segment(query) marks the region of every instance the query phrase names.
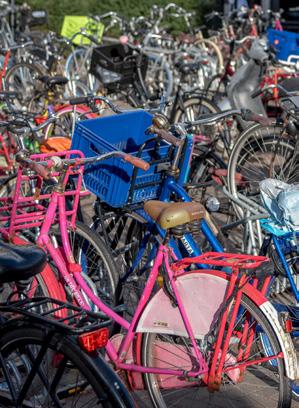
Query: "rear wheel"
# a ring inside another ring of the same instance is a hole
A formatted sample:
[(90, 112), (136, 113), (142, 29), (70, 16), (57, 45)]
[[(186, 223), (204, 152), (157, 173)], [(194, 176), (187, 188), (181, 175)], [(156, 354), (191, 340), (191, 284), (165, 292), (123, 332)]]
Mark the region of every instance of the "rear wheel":
[[(244, 407), (291, 407), (291, 388), (286, 375), (284, 362), (281, 358), (270, 360), (276, 364), (264, 363), (249, 366), (244, 372), (244, 377), (241, 381), (238, 369), (228, 371), (222, 377), (222, 384), (219, 391), (213, 393), (209, 392), (203, 381), (197, 377), (188, 381), (183, 378), (169, 375), (145, 374), (145, 382), (154, 406), (157, 408), (178, 407), (182, 408), (186, 407), (190, 408), (199, 406)], [(190, 340), (182, 336), (147, 333), (144, 337), (142, 353), (142, 362), (147, 367), (170, 369), (178, 369), (188, 371), (196, 367)], [(240, 310), (231, 340), (226, 359), (226, 365), (233, 366), (236, 362), (236, 357), (242, 347), (239, 337), (245, 325), (249, 323), (250, 327), (259, 328), (259, 332), (255, 331), (255, 337), (248, 358), (241, 361), (246, 363), (265, 356), (261, 342), (261, 333), (266, 336), (271, 350), (271, 355), (275, 355), (281, 351), (276, 335), (268, 321), (261, 311), (247, 298), (243, 296)], [(198, 345), (208, 364), (215, 342), (214, 338), (211, 344), (198, 341)]]
[(55, 115), (57, 119), (54, 123), (49, 124), (45, 129), (44, 134), (46, 139), (53, 137), (63, 137), (71, 139), (72, 137), (72, 133), (74, 129), (74, 124), (78, 122), (78, 120), (83, 120), (93, 118), (96, 116), (90, 113), (90, 111), (87, 107), (86, 109), (76, 106), (75, 111), (73, 106), (66, 106), (56, 111)]

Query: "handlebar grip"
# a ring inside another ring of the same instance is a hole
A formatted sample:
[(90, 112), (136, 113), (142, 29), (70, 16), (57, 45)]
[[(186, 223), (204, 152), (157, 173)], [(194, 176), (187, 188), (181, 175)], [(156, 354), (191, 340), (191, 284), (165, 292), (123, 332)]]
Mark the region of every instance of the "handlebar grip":
[(181, 143), (181, 139), (179, 139), (166, 130), (164, 129), (158, 129), (157, 134), (160, 138), (177, 147), (178, 145), (179, 147)]
[(127, 154), (123, 156), (123, 159), (127, 162), (133, 165), (134, 166), (139, 168), (145, 171), (149, 170), (150, 164), (141, 159), (128, 154)]
[(181, 139), (180, 139), (176, 137), (165, 129), (160, 129), (154, 126), (150, 126), (147, 130), (146, 133), (150, 133), (157, 134), (157, 136), (171, 144), (177, 147), (181, 145)]
[(87, 96), (83, 96), (79, 97), (76, 97), (69, 100), (70, 105), (75, 105), (84, 104), (88, 102), (89, 101), (89, 97)]
[(257, 114), (249, 110), (242, 110), (242, 118), (246, 121), (250, 121), (258, 123), (262, 125), (263, 126), (269, 126), (273, 123), (272, 120), (267, 117)]

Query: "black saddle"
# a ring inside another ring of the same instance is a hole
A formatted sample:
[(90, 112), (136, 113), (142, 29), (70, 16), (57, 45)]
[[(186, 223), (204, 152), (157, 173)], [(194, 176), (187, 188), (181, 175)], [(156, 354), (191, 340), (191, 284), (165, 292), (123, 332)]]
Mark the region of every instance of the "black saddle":
[(69, 79), (63, 76), (42, 76), (38, 78), (41, 82), (43, 82), (47, 87), (51, 88), (57, 85), (63, 85), (67, 84), (68, 80)]
[(0, 283), (5, 283), (23, 280), (25, 280), (41, 272), (45, 266), (46, 260), (46, 255), (44, 251), (36, 246), (31, 245), (21, 246), (0, 242)]

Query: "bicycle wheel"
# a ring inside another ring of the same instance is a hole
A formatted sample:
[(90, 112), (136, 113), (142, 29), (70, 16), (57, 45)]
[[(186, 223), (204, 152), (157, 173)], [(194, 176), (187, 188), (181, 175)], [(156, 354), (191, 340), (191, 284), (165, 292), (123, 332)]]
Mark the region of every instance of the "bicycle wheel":
[[(252, 365), (245, 370), (243, 379), (239, 378), (237, 371), (223, 375), (222, 384), (219, 391), (213, 393), (209, 392), (201, 379), (193, 379), (189, 381), (169, 375), (145, 374), (145, 382), (153, 404), (157, 408), (176, 407), (185, 408), (200, 407), (244, 407), (248, 408), (261, 407), (291, 407), (291, 388), (286, 376), (284, 362), (280, 359), (276, 359), (275, 364), (263, 363), (259, 365)], [(196, 366), (190, 344), (186, 337), (171, 335), (164, 335), (152, 333), (147, 333), (144, 337), (142, 352), (142, 362), (146, 367), (190, 370)], [(261, 328), (259, 332), (267, 336), (271, 350), (275, 354), (281, 351), (276, 335), (264, 314), (258, 309), (254, 303), (243, 295), (242, 302), (242, 312), (238, 317), (234, 331), (235, 335), (231, 339), (226, 360), (228, 365), (232, 366), (236, 361), (236, 357), (241, 347), (240, 340), (238, 336), (246, 322), (250, 322), (250, 327), (257, 327)], [(244, 359), (244, 363), (258, 358), (265, 355), (261, 343), (261, 335), (256, 332), (252, 347), (248, 358)], [(198, 344), (209, 365), (209, 356), (213, 349), (214, 340), (210, 345), (203, 342)]]
[(146, 72), (145, 83), (150, 94), (155, 94), (158, 92), (162, 92), (166, 99), (172, 95), (174, 84), (173, 74), (168, 63), (158, 54), (146, 54), (148, 58), (148, 67)]
[(76, 85), (78, 81), (84, 85), (90, 92), (95, 93), (99, 90), (100, 82), (93, 75), (89, 73), (90, 66), (91, 50), (90, 48), (77, 48), (69, 55), (66, 62), (65, 69), (66, 75), (71, 82), (72, 86), (72, 91), (74, 95), (78, 95), (82, 94), (82, 89), (77, 89)]
[[(49, 328), (38, 326), (28, 322), (20, 321), (18, 326), (1, 333), (0, 346), (1, 365), (0, 388), (0, 400), (1, 406), (46, 408), (62, 406), (69, 407), (131, 407), (131, 401), (122, 383), (102, 359), (98, 356), (89, 356), (80, 349), (75, 339), (64, 334), (56, 334), (49, 339)], [(14, 397), (20, 397), (22, 388), (30, 375), (33, 375), (19, 405), (14, 401)], [(37, 374), (33, 372), (34, 364), (37, 360), (38, 354), (41, 359), (39, 364)], [(11, 392), (8, 385), (10, 380), (13, 391)], [(6, 373), (4, 377), (4, 366)]]
[[(119, 274), (121, 277), (120, 283), (121, 283), (118, 294), (118, 303), (124, 303), (126, 307), (126, 312), (125, 316), (128, 320), (132, 318), (147, 281), (148, 271), (152, 263), (153, 254), (150, 253), (155, 245), (155, 238), (154, 234), (150, 234), (148, 241), (144, 243), (145, 247), (141, 257), (137, 263), (136, 259), (137, 255), (143, 243), (142, 241), (146, 233), (148, 233), (148, 225), (145, 219), (139, 213), (132, 211), (100, 206), (101, 215), (99, 215), (99, 208), (97, 205), (96, 209), (99, 216), (94, 220), (93, 227), (98, 235), (105, 238), (105, 243), (111, 250), (118, 266)], [(131, 270), (134, 263), (135, 269)]]
[[(250, 197), (258, 199), (259, 189), (259, 182), (266, 178), (275, 178), (291, 183), (299, 181), (298, 162), (296, 158), (297, 154), (295, 150), (296, 144), (296, 140), (284, 132), (281, 126), (275, 126), (265, 127), (258, 125), (254, 125), (245, 131), (240, 137), (235, 144), (229, 160), (228, 169), (228, 186), (232, 194), (236, 195), (238, 191)], [(241, 182), (237, 182), (241, 178)]]
[(74, 106), (65, 106), (55, 112), (56, 119), (55, 123), (51, 123), (46, 127), (44, 131), (45, 139), (52, 137), (62, 137), (71, 138), (74, 126), (74, 118), (76, 124), (80, 120), (90, 119), (95, 117), (95, 114), (90, 113), (90, 109), (77, 106), (74, 113)]
[(209, 63), (212, 69), (212, 75), (214, 75), (218, 74), (222, 72), (224, 68), (224, 61), (222, 53), (220, 49), (216, 43), (211, 40), (207, 39), (200, 39), (196, 41), (195, 40), (194, 45), (202, 50), (209, 58)]
[[(209, 100), (207, 98), (199, 96), (193, 96), (184, 101), (183, 106), (179, 106), (174, 114), (173, 123), (188, 121), (193, 121), (199, 118), (202, 114), (215, 113), (219, 112), (219, 108)], [(204, 129), (208, 131), (214, 127), (212, 126), (204, 126), (206, 127), (201, 126), (200, 129)]]
[(23, 62), (13, 65), (8, 71), (5, 77), (4, 84), (4, 89), (7, 91), (12, 91), (16, 92), (18, 96), (17, 100), (19, 103), (20, 107), (22, 107), (26, 104), (35, 96), (36, 90), (36, 78), (43, 76), (43, 71), (39, 66)]
[[(69, 238), (73, 255), (76, 262), (82, 266), (83, 273), (82, 275), (91, 289), (102, 301), (111, 306), (115, 305), (115, 297), (117, 297), (118, 283), (119, 278), (116, 265), (110, 252), (103, 241), (91, 230), (85, 225), (78, 221), (75, 230), (69, 230)], [(61, 245), (61, 239), (60, 234), (57, 230), (55, 237), (60, 247)], [(90, 299), (86, 298), (87, 304), (88, 302), (93, 309), (94, 307)]]

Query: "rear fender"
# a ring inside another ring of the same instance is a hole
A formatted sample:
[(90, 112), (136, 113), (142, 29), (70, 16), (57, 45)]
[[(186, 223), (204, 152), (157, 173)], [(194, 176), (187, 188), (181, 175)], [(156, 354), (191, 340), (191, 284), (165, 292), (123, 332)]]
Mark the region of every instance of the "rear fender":
[[(229, 281), (229, 275), (219, 271), (205, 270), (203, 271), (193, 271), (189, 273), (184, 273), (177, 277), (176, 282), (178, 291), (192, 327), (196, 339), (203, 339), (212, 326), (218, 310), (222, 302), (227, 290)], [(161, 288), (150, 301), (147, 305), (138, 324), (136, 331), (140, 333), (172, 334), (188, 337), (187, 333), (178, 308), (171, 303), (168, 297)], [(297, 360), (293, 344), (290, 335), (284, 331), (279, 322), (279, 315), (271, 303), (255, 288), (247, 283), (243, 288), (244, 294), (263, 312), (277, 336), (278, 341), (284, 354), (284, 359), (287, 377), (293, 380), (297, 378)]]

